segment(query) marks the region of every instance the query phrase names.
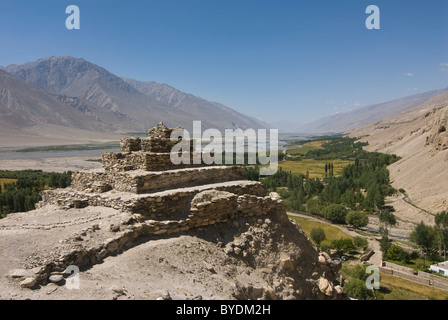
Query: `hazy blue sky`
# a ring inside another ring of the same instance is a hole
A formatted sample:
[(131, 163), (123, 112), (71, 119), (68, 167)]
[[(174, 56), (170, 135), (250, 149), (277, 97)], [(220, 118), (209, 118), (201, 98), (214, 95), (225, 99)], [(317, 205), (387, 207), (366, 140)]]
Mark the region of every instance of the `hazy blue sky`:
[[(294, 120), (307, 122), (326, 115), (429, 90), (448, 87), (448, 1), (444, 0), (261, 0), (158, 0), (132, 1), (95, 0), (47, 1), (0, 0), (0, 65), (19, 64), (50, 56), (71, 56), (83, 58), (99, 65), (118, 75), (145, 81), (150, 80), (171, 85), (183, 91), (227, 105), (244, 113), (266, 120)], [(65, 8), (72, 3), (80, 8), (81, 30), (67, 30)], [(369, 30), (365, 27), (366, 7), (373, 4), (380, 8), (380, 30)]]

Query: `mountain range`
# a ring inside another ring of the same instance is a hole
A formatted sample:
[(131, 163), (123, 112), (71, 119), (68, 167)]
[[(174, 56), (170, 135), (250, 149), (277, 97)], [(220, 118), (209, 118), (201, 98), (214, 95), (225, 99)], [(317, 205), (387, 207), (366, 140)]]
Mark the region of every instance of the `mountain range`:
[(265, 124), (223, 105), (182, 92), (170, 86), (153, 82), (143, 82), (117, 76), (99, 66), (80, 58), (66, 57), (51, 57), (19, 65), (10, 65), (0, 70), (0, 124), (4, 129), (25, 130), (37, 132), (46, 131), (55, 126), (82, 130), (94, 132), (142, 132), (162, 121), (168, 126), (191, 129), (194, 120), (202, 120), (202, 128), (230, 129), (267, 128)]
[(361, 107), (351, 111), (338, 113), (320, 118), (310, 123), (300, 126), (300, 132), (313, 133), (344, 133), (368, 125), (373, 124), (384, 119), (404, 112), (420, 105), (442, 93), (448, 91), (448, 87), (447, 89), (434, 90), (397, 99), (367, 106)]
[(68, 57), (50, 57), (19, 65), (10, 65), (0, 69), (0, 135), (3, 141), (13, 132), (15, 136), (25, 133), (24, 137), (30, 138), (29, 134), (48, 138), (63, 137), (102, 137), (116, 133), (142, 132), (162, 121), (170, 127), (182, 127), (191, 130), (193, 121), (202, 120), (202, 128), (232, 129), (263, 128), (276, 127), (282, 132), (296, 132), (318, 134), (347, 132), (356, 128), (372, 124), (420, 105), (448, 89), (435, 90), (364, 107), (352, 111), (324, 117), (307, 124), (300, 123), (292, 119), (268, 124), (234, 110), (229, 107), (181, 91), (171, 86), (151, 81), (141, 81), (116, 75), (97, 65), (80, 58)]

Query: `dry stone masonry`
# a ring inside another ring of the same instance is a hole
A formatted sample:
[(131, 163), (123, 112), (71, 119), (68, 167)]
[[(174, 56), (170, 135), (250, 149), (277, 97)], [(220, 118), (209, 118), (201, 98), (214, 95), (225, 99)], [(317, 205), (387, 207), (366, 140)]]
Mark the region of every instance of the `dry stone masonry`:
[[(103, 154), (103, 169), (76, 171), (72, 177), (72, 183), (69, 188), (44, 191), (38, 207), (53, 206), (65, 208), (106, 207), (120, 211), (107, 229), (96, 223), (91, 226), (73, 234), (59, 243), (51, 252), (29, 257), (22, 270), (14, 270), (16, 279), (18, 274), (23, 274), (21, 285), (26, 288), (50, 281), (62, 281), (61, 276), (68, 266), (75, 265), (80, 268), (93, 265), (106, 258), (130, 247), (142, 239), (166, 237), (176, 233), (213, 228), (243, 220), (249, 225), (259, 224), (269, 229), (277, 230), (279, 241), (284, 241), (284, 232), (273, 224), (268, 217), (290, 226), (282, 201), (276, 193), (269, 194), (260, 182), (242, 180), (242, 168), (236, 166), (174, 165), (170, 160), (170, 150), (177, 141), (171, 141), (170, 136), (173, 129), (160, 124), (149, 130), (147, 138), (134, 137), (121, 139), (121, 152)], [(301, 285), (315, 288), (307, 290), (317, 297), (337, 299), (342, 293), (334, 289), (332, 280), (339, 267), (322, 269), (317, 252), (303, 233), (293, 231), (292, 242), (306, 241), (305, 249), (296, 250), (295, 259), (278, 259), (285, 272), (307, 278), (304, 270), (314, 277)], [(239, 251), (243, 251), (243, 258), (254, 263), (260, 259), (256, 253), (269, 245), (277, 246), (276, 242), (265, 234), (266, 244), (257, 249), (233, 244), (227, 253), (238, 257)], [(305, 298), (303, 289), (289, 285), (291, 296)], [(295, 264), (306, 263), (303, 259), (305, 250), (309, 254), (310, 268), (299, 269)], [(252, 289), (241, 288), (239, 298), (250, 298), (254, 296)], [(264, 297), (274, 297), (274, 293), (265, 293)], [(323, 266), (331, 263), (325, 259)]]

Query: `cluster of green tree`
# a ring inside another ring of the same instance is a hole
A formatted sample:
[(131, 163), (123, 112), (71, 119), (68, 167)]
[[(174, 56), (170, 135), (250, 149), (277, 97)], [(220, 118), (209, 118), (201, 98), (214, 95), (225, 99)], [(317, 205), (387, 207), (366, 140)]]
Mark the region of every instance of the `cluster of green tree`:
[(351, 138), (339, 136), (330, 136), (332, 137), (319, 138), (319, 140), (313, 140), (316, 141), (328, 141), (321, 145), (322, 148), (310, 150), (302, 157), (292, 157), (291, 160), (300, 160), (303, 158), (321, 160), (348, 159), (354, 159), (362, 157), (369, 152), (362, 149), (362, 147), (367, 145), (367, 142), (355, 142), (358, 138)]
[[(424, 267), (426, 266), (426, 259), (429, 259), (434, 262), (446, 260), (446, 255), (448, 244), (448, 214), (445, 210), (435, 215), (435, 222), (434, 226), (426, 225), (423, 221), (414, 228), (410, 235), (410, 240), (418, 246), (421, 250), (422, 255), (425, 260)], [(383, 253), (384, 259), (400, 262), (407, 264), (420, 257), (420, 254), (414, 251), (410, 253), (396, 245), (392, 245), (387, 236), (388, 232), (383, 230), (383, 236), (384, 240), (381, 241), (381, 249)], [(380, 218), (380, 222), (387, 221), (385, 228), (387, 228), (396, 224), (396, 220), (390, 213), (384, 212)]]
[(398, 262), (400, 262), (403, 264), (410, 264), (412, 260), (414, 260), (420, 257), (420, 254), (416, 251), (409, 252), (405, 250), (401, 247), (397, 245), (390, 245), (388, 248), (387, 252), (383, 255), (383, 260), (390, 260)]
[(389, 227), (395, 226), (397, 223), (397, 221), (395, 216), (390, 210), (386, 209), (385, 210), (381, 210), (378, 214), (380, 225), (379, 231), (382, 237), (381, 236), (380, 244), (380, 248), (383, 254), (383, 259), (387, 260), (387, 252), (391, 245), (391, 241), (389, 237)]
[(446, 260), (446, 255), (448, 244), (448, 215), (447, 211), (443, 211), (435, 215), (435, 222), (434, 226), (426, 225), (423, 221), (415, 227), (410, 236), (410, 240), (420, 247), (425, 258), (427, 257), (434, 261)]
[(44, 172), (41, 170), (22, 170), (18, 171), (0, 170), (0, 178), (15, 179), (25, 181), (25, 183), (36, 185), (42, 187), (47, 186), (51, 188), (64, 188), (70, 185), (71, 181), (71, 173), (70, 171), (62, 173), (50, 172)]
[(14, 212), (22, 212), (31, 210), (35, 208), (35, 203), (41, 200), (39, 193), (41, 190), (39, 185), (33, 183), (29, 180), (25, 180), (21, 177), (17, 182), (5, 183), (1, 189), (0, 196), (0, 216), (3, 217), (7, 214)]
[(25, 170), (23, 171), (0, 171), (0, 178), (17, 179), (17, 181), (3, 184), (3, 188), (0, 184), (0, 217), (3, 217), (10, 213), (17, 212), (23, 212), (35, 209), (35, 204), (41, 200), (40, 192), (47, 187), (54, 188), (63, 188), (68, 186), (71, 181), (71, 172), (57, 173), (51, 173), (43, 172), (40, 170)]
[(351, 225), (358, 228), (366, 226), (368, 223), (368, 214), (362, 211), (348, 210), (346, 206), (341, 204), (332, 204), (325, 206), (320, 205), (317, 200), (312, 199), (307, 201), (307, 205), (306, 209), (308, 213), (319, 216), (328, 220), (334, 223), (341, 224), (346, 224)]
[(395, 156), (376, 153), (368, 153), (363, 160), (356, 158), (354, 164), (349, 165), (344, 168), (341, 177), (335, 177), (332, 176), (327, 179), (325, 187), (319, 195), (319, 201), (322, 203), (342, 203), (351, 208), (356, 207), (370, 211), (378, 211), (384, 204), (385, 197), (394, 193), (396, 191), (390, 186), (389, 173), (386, 167), (398, 159)]
[(334, 165), (331, 161), (330, 163), (325, 163), (325, 178), (327, 179), (329, 177), (333, 177), (334, 175)]
[[(366, 225), (368, 220), (365, 212), (379, 212), (385, 203), (385, 197), (394, 193), (395, 189), (390, 186), (387, 166), (397, 160), (397, 156), (377, 153), (363, 153), (363, 159), (356, 158), (354, 163), (344, 168), (341, 176), (336, 177), (331, 174), (327, 175), (322, 179), (316, 178), (309, 178), (305, 175), (295, 175), (280, 168), (275, 174), (261, 179), (261, 181), (269, 191), (278, 191), (284, 200), (286, 208), (293, 211), (303, 211), (323, 217), (336, 223), (348, 223), (358, 227)], [(255, 168), (246, 168), (244, 175), (246, 179), (260, 180)], [(327, 167), (327, 172), (331, 173), (331, 162)], [(352, 143), (352, 139), (346, 138)]]

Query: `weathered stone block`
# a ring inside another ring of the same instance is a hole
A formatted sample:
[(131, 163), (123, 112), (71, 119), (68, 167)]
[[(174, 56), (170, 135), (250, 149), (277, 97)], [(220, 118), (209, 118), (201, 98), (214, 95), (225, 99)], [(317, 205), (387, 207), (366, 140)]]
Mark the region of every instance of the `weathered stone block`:
[(120, 147), (122, 152), (130, 152), (137, 151), (141, 150), (141, 138), (137, 137), (132, 137), (128, 138), (122, 138), (120, 142)]
[(173, 130), (180, 129), (182, 128), (169, 128), (164, 125), (163, 122), (159, 122), (156, 127), (154, 127), (148, 130), (148, 136), (154, 138), (162, 138), (169, 139)]

